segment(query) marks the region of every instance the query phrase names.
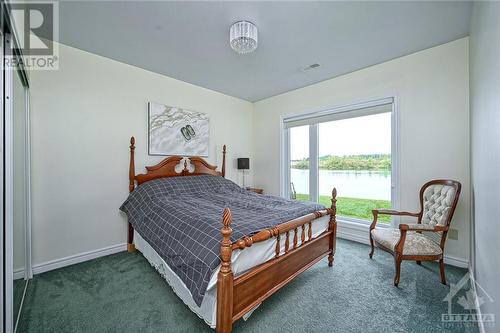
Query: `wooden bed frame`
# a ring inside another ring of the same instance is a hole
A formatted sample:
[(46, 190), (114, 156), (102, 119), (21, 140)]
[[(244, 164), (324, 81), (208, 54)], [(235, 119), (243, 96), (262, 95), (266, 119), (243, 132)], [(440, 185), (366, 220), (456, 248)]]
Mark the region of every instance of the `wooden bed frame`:
[[(328, 266), (332, 267), (336, 246), (336, 188), (332, 190), (331, 208), (311, 213), (268, 229), (262, 230), (252, 236), (246, 236), (234, 242), (231, 241), (232, 229), (231, 230), (232, 215), (229, 208), (225, 208), (223, 212), (221, 233), (222, 237), (220, 249), (221, 264), (217, 282), (217, 298), (216, 333), (231, 333), (233, 323), (284, 286), (293, 279), (326, 256), (328, 256)], [(225, 164), (226, 146), (223, 147), (223, 158), (221, 172), (216, 171), (216, 166), (211, 165), (202, 158), (198, 157), (191, 157), (184, 159), (184, 165), (180, 173), (175, 170), (176, 166), (180, 164), (184, 157), (178, 156), (172, 156), (166, 158), (156, 165), (146, 167), (146, 174), (135, 174), (134, 158), (135, 140), (132, 136), (130, 145), (129, 192), (133, 191), (135, 186), (151, 180), (164, 177), (191, 176), (207, 174), (225, 177)], [(242, 250), (256, 243), (265, 241), (271, 238), (276, 238), (275, 258), (255, 267), (235, 279), (231, 267), (232, 251), (238, 249)], [(316, 238), (312, 238), (312, 222), (316, 219), (326, 215), (330, 216), (328, 229)], [(132, 253), (135, 249), (133, 242), (133, 227), (128, 222), (128, 251)], [(285, 250), (280, 252), (282, 238), (284, 238)], [(292, 230), (294, 231), (293, 241), (289, 237)], [(192, 167), (190, 172), (187, 160), (188, 158)], [(297, 235), (300, 228), (302, 233)], [(308, 227), (306, 236), (306, 224)]]

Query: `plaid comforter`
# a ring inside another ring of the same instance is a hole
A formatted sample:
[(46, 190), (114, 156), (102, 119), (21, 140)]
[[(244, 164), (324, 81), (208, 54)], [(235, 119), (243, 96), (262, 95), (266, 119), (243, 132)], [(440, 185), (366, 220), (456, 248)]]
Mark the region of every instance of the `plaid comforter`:
[(155, 250), (181, 279), (190, 291), (196, 304), (201, 305), (205, 293), (212, 274), (220, 263), (219, 251), (220, 247), (223, 209), (229, 206), (233, 215), (232, 227), (233, 231), (231, 239), (235, 241), (245, 235), (252, 235), (259, 231), (315, 211), (325, 209), (323, 205), (293, 201), (273, 196), (259, 195), (248, 191), (228, 180), (218, 176), (203, 175), (195, 176), (163, 178), (146, 182), (134, 190), (120, 208), (124, 212), (135, 229)]

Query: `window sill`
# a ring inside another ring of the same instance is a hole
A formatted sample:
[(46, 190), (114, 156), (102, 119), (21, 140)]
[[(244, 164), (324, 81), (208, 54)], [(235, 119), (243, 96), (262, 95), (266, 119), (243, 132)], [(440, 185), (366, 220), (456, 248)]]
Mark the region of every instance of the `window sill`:
[[(371, 222), (364, 220), (355, 220), (343, 217), (337, 217), (337, 237), (369, 245), (369, 230)], [(390, 228), (391, 224), (377, 223), (377, 228)]]
[[(338, 216), (337, 219), (338, 225), (347, 227), (353, 229), (364, 230), (368, 230), (372, 222), (372, 221), (357, 219), (342, 216)], [(386, 228), (390, 228), (391, 226), (391, 222), (386, 223), (378, 221), (380, 222), (377, 223), (377, 227)]]

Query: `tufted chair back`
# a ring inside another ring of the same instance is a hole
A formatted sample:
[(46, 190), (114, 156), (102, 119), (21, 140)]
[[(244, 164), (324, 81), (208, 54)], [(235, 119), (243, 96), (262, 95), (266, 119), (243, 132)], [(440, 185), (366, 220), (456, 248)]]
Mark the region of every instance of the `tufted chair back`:
[(448, 226), (451, 222), (458, 200), (461, 188), (461, 184), (459, 182), (452, 180), (434, 180), (424, 184), (420, 192), (421, 212), (421, 223), (433, 226)]

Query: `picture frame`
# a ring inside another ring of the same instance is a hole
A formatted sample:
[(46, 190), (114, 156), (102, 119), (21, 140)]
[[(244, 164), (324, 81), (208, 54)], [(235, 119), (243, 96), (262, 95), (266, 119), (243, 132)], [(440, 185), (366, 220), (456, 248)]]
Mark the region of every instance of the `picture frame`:
[(155, 102), (148, 102), (148, 154), (154, 156), (171, 156), (175, 155), (184, 156), (199, 156), (208, 157), (209, 149), (209, 132), (210, 124), (208, 115), (204, 113), (167, 105)]

